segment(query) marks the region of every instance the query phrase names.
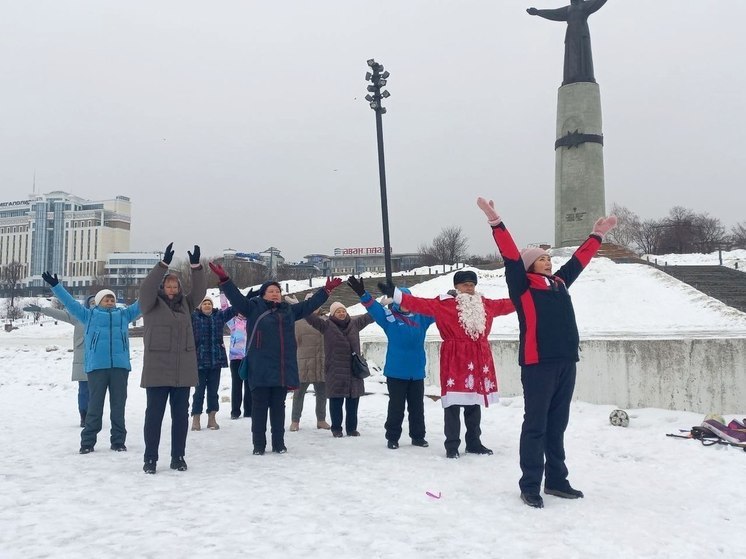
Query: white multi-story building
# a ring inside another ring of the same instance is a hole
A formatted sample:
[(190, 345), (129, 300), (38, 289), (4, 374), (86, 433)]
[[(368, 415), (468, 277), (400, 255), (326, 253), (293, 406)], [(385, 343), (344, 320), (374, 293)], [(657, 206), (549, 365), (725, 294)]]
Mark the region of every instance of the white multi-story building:
[(117, 300), (132, 303), (137, 297), (140, 285), (148, 274), (161, 259), (163, 252), (116, 252), (108, 255), (104, 268), (103, 276), (107, 284), (116, 294)]
[(65, 285), (75, 293), (85, 291), (74, 288), (94, 285), (96, 278), (103, 274), (105, 261), (109, 253), (129, 251), (131, 208), (130, 199), (120, 195), (111, 200), (97, 201), (86, 200), (62, 191), (55, 191), (39, 195), (30, 195), (28, 199), (0, 202), (0, 271), (12, 263), (17, 262), (23, 267), (21, 286), (36, 291), (45, 289), (41, 274), (45, 271), (56, 273), (65, 280)]

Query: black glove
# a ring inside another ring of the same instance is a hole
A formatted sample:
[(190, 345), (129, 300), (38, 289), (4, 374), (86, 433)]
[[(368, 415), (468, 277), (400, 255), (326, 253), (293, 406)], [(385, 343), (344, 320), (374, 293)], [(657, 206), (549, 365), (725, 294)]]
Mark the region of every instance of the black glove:
[(37, 305), (33, 304), (30, 304), (30, 305), (23, 307), (23, 311), (37, 313), (41, 311), (41, 307)]
[(47, 270), (46, 272), (42, 273), (42, 279), (52, 287), (56, 286), (59, 282), (57, 274), (52, 275)]
[(245, 297), (248, 299), (259, 296), (260, 292), (260, 290), (253, 291), (255, 290), (251, 289), (250, 290), (246, 295)]
[(165, 264), (169, 265), (171, 262), (173, 258), (174, 254), (174, 252), (172, 248), (173, 242), (171, 242), (166, 248), (163, 255), (162, 260)]
[(393, 297), (395, 289), (395, 286), (390, 282), (386, 283), (378, 283), (378, 287), (381, 292), (388, 297)]
[(189, 259), (191, 265), (199, 265), (200, 263), (200, 248), (198, 245), (194, 245), (194, 247), (193, 252), (187, 251)]
[(362, 297), (365, 291), (364, 283), (362, 277), (358, 281), (354, 276), (350, 276), (347, 281), (347, 283), (354, 292), (360, 297)]

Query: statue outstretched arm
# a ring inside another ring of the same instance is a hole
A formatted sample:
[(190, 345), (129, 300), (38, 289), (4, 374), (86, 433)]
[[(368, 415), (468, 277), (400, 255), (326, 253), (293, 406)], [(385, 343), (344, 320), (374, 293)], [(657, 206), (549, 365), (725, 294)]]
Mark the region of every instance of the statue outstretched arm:
[[(527, 9), (527, 13), (530, 15), (535, 15), (549, 20), (556, 21), (568, 21), (568, 8), (566, 7), (554, 9), (537, 9), (532, 7)], [(599, 0), (604, 2), (607, 0)]]
[(608, 0), (587, 0), (584, 4), (585, 11), (589, 15), (599, 10)]

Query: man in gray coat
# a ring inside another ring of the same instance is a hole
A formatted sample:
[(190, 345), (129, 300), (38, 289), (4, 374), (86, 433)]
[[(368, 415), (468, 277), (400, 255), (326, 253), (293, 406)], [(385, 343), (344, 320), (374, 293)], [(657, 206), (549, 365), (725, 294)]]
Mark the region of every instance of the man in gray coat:
[(193, 311), (204, 298), (206, 291), (206, 278), (200, 262), (200, 248), (195, 244), (193, 253), (187, 251), (191, 268), (191, 293), (184, 293), (178, 276), (166, 272), (174, 254), (171, 242), (164, 252), (162, 261), (158, 263), (141, 284), (139, 297), (144, 327), (144, 349), (141, 387), (146, 388), (147, 402), (144, 427), (145, 451), (143, 472), (155, 475), (162, 422), (168, 400), (171, 410), (171, 469), (185, 471), (187, 466), (184, 460), (186, 440), (188, 429), (188, 407), (190, 388), (198, 384), (198, 370), (191, 316)]
[[(74, 326), (73, 339), (73, 349), (72, 380), (78, 382), (78, 406), (80, 417), (80, 428), (85, 427), (85, 422), (89, 399), (89, 392), (87, 376), (84, 370), (84, 354), (85, 326), (74, 318), (67, 310), (50, 307), (40, 307), (39, 305), (31, 304), (22, 309), (27, 312), (39, 313)], [(94, 306), (94, 296), (92, 295), (86, 298), (84, 305), (87, 308)]]

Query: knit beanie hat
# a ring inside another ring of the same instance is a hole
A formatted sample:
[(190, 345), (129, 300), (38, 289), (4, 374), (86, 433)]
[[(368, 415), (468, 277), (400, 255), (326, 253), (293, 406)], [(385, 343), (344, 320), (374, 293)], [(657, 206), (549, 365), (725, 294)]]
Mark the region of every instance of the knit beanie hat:
[(470, 270), (462, 270), (455, 273), (453, 278), (453, 282), (454, 286), (455, 286), (461, 283), (470, 282), (477, 284), (477, 276), (475, 272)]
[(337, 310), (341, 308), (346, 309), (344, 305), (339, 302), (335, 302), (331, 304), (330, 309), (330, 316), (333, 316), (336, 311)]
[(206, 295), (202, 300), (198, 306), (199, 307), (201, 307), (202, 303), (206, 301), (208, 301), (212, 303), (215, 307), (214, 302), (210, 296), (208, 295)]
[(537, 259), (542, 256), (545, 255), (549, 256), (549, 253), (544, 249), (537, 247), (528, 247), (530, 248), (525, 248), (520, 252), (522, 261), (524, 265), (524, 269), (528, 271)]
[(98, 306), (101, 302), (105, 296), (110, 295), (116, 299), (116, 295), (115, 294), (112, 290), (106, 289), (104, 289), (97, 292), (94, 299), (96, 306)]
[(276, 281), (267, 281), (262, 284), (259, 291), (259, 296), (263, 298), (265, 294), (268, 287), (272, 285), (276, 286), (277, 288), (281, 290), (281, 285)]

